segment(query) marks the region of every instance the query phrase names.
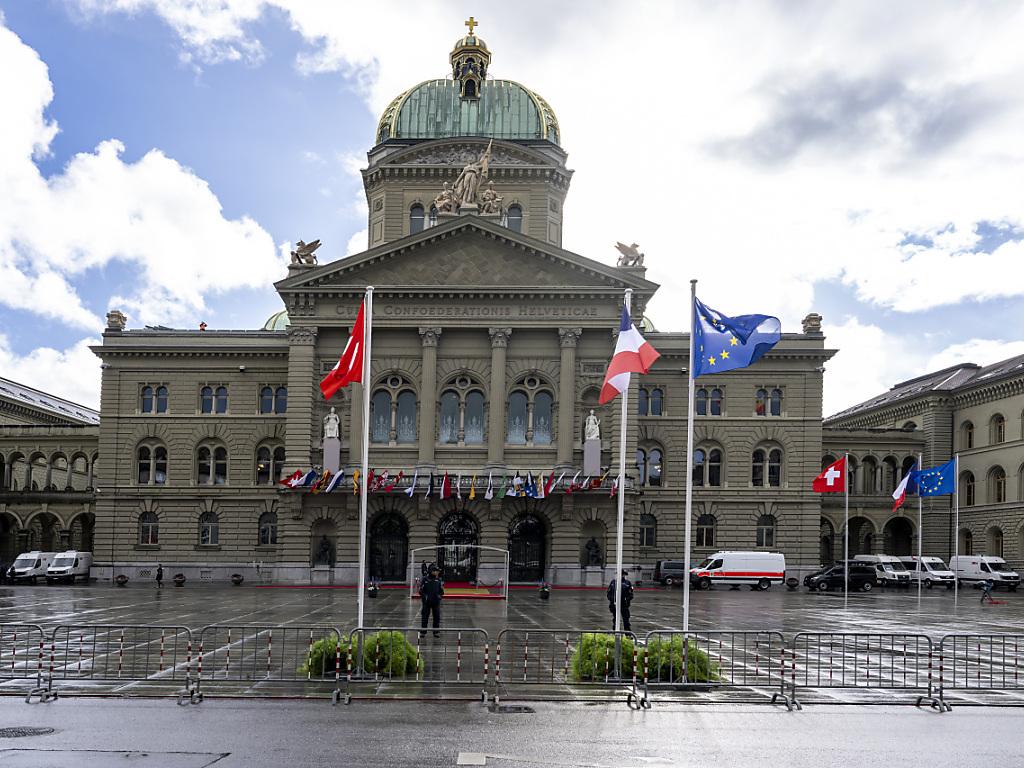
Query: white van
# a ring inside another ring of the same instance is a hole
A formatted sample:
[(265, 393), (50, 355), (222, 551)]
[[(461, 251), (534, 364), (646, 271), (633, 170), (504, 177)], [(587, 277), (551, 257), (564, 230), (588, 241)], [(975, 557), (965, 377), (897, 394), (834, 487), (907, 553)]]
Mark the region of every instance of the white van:
[(854, 557), (854, 561), (871, 564), (875, 567), (879, 586), (888, 586), (909, 587), (911, 577), (900, 558), (886, 554), (874, 555), (862, 554)]
[(1020, 582), (1020, 576), (1009, 568), (1003, 558), (994, 556), (980, 555), (962, 555), (951, 558), (950, 566), (962, 584), (974, 584), (984, 580), (991, 580), (995, 588), (1004, 587), (1015, 592)]
[(922, 556), (920, 560), (920, 570), (918, 567), (917, 556), (906, 556), (900, 558), (909, 574), (913, 583), (917, 583), (919, 574), (923, 587), (930, 588), (936, 585), (944, 586), (948, 589), (953, 589), (956, 579), (955, 575), (939, 557)]
[(47, 568), (57, 553), (49, 552), (32, 551), (18, 555), (8, 572), (8, 577), (11, 581), (18, 582), (29, 581), (34, 584), (40, 576), (45, 577)]
[(48, 584), (64, 581), (71, 583), (78, 579), (88, 582), (92, 559), (92, 553), (70, 550), (57, 554), (46, 571), (46, 579)]
[(783, 554), (757, 551), (721, 551), (713, 554), (696, 567), (690, 570), (690, 583), (698, 589), (708, 589), (714, 584), (747, 585), (763, 591), (769, 589), (772, 584), (783, 584), (785, 580), (785, 559)]

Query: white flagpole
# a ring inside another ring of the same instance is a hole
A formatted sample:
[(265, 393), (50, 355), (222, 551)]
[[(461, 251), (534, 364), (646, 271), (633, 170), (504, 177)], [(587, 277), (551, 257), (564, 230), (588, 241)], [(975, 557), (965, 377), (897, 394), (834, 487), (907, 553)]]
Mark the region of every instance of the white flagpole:
[[(918, 608), (920, 612), (922, 593), (922, 573), (923, 563), (920, 561), (923, 553), (923, 501), (922, 496), (918, 492), (918, 546), (917, 569), (918, 593)], [(918, 466), (923, 468), (923, 454), (919, 453), (919, 461)]]
[[(622, 569), (624, 514), (624, 480), (626, 460), (627, 425), (628, 409), (628, 385), (621, 396), (620, 435), (619, 447), (620, 455), (617, 498), (616, 565), (614, 575), (616, 585), (615, 596), (615, 633), (621, 632)], [(625, 289), (624, 304), (626, 311), (630, 314), (632, 289)]]
[(372, 328), (372, 310), (373, 286), (367, 286), (365, 295), (363, 367), (361, 380), (363, 403), (363, 415), (361, 445), (362, 452), (361, 461), (361, 470), (363, 481), (360, 488), (359, 555), (357, 628), (363, 628), (366, 572), (367, 487), (369, 431), (370, 383)]
[(844, 497), (845, 501), (844, 506), (844, 610), (848, 608), (849, 576), (849, 487), (850, 483), (849, 462), (849, 456), (847, 452), (844, 456), (844, 467), (843, 471), (844, 481)]
[(690, 600), (690, 575), (692, 499), (692, 465), (694, 434), (695, 400), (695, 380), (694, 376), (696, 336), (695, 319), (695, 292), (697, 280), (691, 279), (691, 292), (690, 313), (691, 317), (689, 345), (688, 392), (686, 485), (684, 523), (684, 565), (686, 572), (683, 582), (683, 615), (682, 628), (683, 632), (688, 632)]
[[(959, 543), (959, 490), (958, 486), (959, 478), (959, 455), (955, 453), (954, 458), (954, 558), (958, 557), (959, 553), (958, 549)], [(959, 577), (954, 569), (954, 597), (955, 607), (958, 603)]]

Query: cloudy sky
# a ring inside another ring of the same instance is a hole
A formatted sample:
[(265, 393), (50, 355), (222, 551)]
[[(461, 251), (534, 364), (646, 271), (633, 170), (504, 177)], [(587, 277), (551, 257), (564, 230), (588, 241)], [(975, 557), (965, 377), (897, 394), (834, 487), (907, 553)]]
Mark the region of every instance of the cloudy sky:
[(659, 330), (684, 330), (688, 278), (698, 278), (700, 298), (723, 313), (775, 313), (791, 331), (810, 310), (824, 315), (828, 345), (840, 349), (826, 372), (825, 412), (834, 412), (924, 371), (964, 361), (987, 363), (1024, 352), (1024, 5), (1018, 2), (586, 2), (314, 2), (310, 0), (0, 0), (0, 368), (0, 375), (96, 406), (100, 367), (87, 346), (97, 342), (108, 307), (126, 311), (131, 326), (255, 328), (281, 306), (270, 284), (284, 275), (288, 241), (322, 238), (322, 263), (365, 247), (365, 205), (359, 175), (380, 112), (393, 96), (422, 79), (446, 76), (448, 51), (471, 13), (493, 53), (491, 75), (520, 81), (542, 94), (557, 111), (574, 178), (566, 208), (565, 247), (612, 264), (615, 240), (638, 241), (647, 255), (648, 277), (663, 285), (648, 313)]

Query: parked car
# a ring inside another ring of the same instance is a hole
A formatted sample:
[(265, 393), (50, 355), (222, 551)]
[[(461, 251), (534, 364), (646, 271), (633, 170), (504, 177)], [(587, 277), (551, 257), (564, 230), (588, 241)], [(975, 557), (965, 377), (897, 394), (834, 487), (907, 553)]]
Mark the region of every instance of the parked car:
[(23, 582), (28, 581), (34, 584), (40, 576), (45, 577), (47, 568), (57, 553), (49, 552), (33, 551), (19, 554), (8, 571), (8, 579), (14, 582)]
[(911, 578), (912, 583), (916, 583), (919, 577), (924, 587), (931, 588), (936, 585), (944, 586), (948, 589), (953, 589), (956, 581), (956, 577), (953, 571), (938, 557), (925, 556), (920, 559), (920, 569), (918, 569), (918, 558), (914, 556), (900, 557)]
[[(844, 584), (845, 568), (844, 564), (838, 564), (805, 578), (805, 585), (810, 589), (820, 591), (842, 590)], [(853, 561), (849, 565), (849, 591), (870, 592), (878, 582), (876, 567), (872, 564)]]
[(660, 560), (655, 565), (653, 580), (667, 586), (671, 586), (677, 584), (682, 584), (686, 578), (688, 570), (684, 561), (680, 560)]
[(854, 557), (854, 561), (871, 564), (875, 569), (879, 586), (884, 587), (888, 586), (909, 587), (911, 578), (909, 573), (902, 562), (898, 557), (883, 554), (875, 555), (862, 554)]
[(962, 584), (969, 584), (973, 585), (986, 580), (992, 580), (994, 588), (1004, 588), (1015, 592), (1020, 583), (1020, 576), (1009, 568), (1003, 558), (994, 556), (982, 555), (962, 555), (951, 558), (950, 566)]
[(74, 583), (77, 578), (88, 582), (92, 559), (92, 553), (69, 550), (56, 555), (46, 572), (47, 583), (62, 582)]
[(785, 580), (785, 556), (780, 553), (753, 551), (721, 551), (704, 560), (701, 564), (690, 570), (690, 580), (692, 585), (699, 589), (709, 589), (713, 584), (746, 585), (763, 591), (769, 589), (773, 583), (783, 584)]
[(828, 565), (830, 566), (824, 566), (813, 572), (804, 576), (803, 581), (803, 586), (810, 586), (810, 582), (812, 578), (822, 575), (829, 571), (834, 566)]

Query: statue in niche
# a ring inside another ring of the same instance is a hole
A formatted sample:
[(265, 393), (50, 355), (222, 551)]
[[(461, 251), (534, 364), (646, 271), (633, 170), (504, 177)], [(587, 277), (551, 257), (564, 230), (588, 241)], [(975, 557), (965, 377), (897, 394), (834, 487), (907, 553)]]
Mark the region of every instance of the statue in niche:
[(449, 182), (444, 182), (442, 192), (434, 199), (433, 204), (439, 213), (455, 213), (456, 201)]
[(478, 201), (479, 189), (481, 182), (488, 177), (488, 168), (491, 155), (491, 146), (493, 139), (479, 159), (466, 165), (456, 180), (452, 192), (459, 205), (476, 205)]
[(595, 416), (595, 412), (592, 408), (586, 418), (584, 427), (585, 437), (586, 440), (600, 440), (600, 420)]
[(586, 561), (586, 566), (603, 566), (603, 560), (600, 545), (594, 537), (591, 537), (585, 545)]
[(322, 535), (315, 560), (315, 565), (326, 565), (333, 568), (336, 562), (335, 549), (333, 545), (326, 535)]
[(495, 190), (493, 181), (489, 181), (487, 187), (480, 194), (480, 214), (500, 214), (502, 207), (503, 197), (498, 194)]
[(323, 435), (324, 439), (332, 438), (336, 439), (340, 437), (340, 419), (336, 413), (335, 408), (332, 406), (329, 413), (323, 418)]

